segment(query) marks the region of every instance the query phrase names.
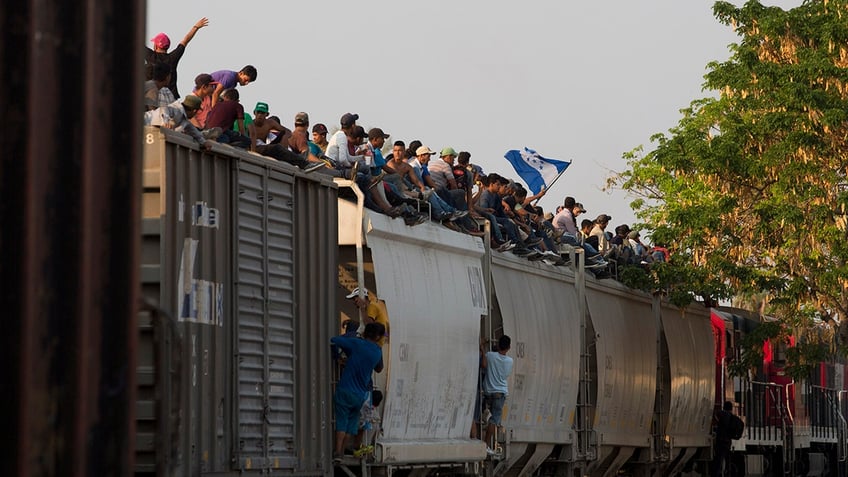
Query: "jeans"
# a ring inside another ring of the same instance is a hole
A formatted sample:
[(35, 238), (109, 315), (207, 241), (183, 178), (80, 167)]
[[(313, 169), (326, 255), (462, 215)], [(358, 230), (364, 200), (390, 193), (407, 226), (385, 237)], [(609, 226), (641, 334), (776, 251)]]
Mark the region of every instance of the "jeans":
[(492, 236), (494, 237), (496, 242), (501, 243), (505, 241), (501, 232), (499, 224), (494, 215), (490, 213), (483, 211), (478, 210), (477, 212), (482, 216), (487, 219), (490, 223), (491, 231)]

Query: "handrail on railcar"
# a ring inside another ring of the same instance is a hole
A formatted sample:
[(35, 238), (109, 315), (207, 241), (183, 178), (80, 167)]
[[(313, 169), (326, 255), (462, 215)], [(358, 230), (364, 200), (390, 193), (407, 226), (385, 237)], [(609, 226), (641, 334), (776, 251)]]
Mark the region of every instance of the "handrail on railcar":
[[(348, 187), (355, 194), (357, 201), (357, 212), (355, 245), (356, 255), (357, 277), (357, 285), (360, 299), (366, 300), (365, 294), (366, 288), (364, 273), (363, 231), (365, 230), (364, 218), (364, 194), (354, 180), (339, 178), (334, 178), (334, 182), (340, 187)], [(357, 332), (362, 333), (364, 329), (365, 317), (366, 309), (358, 308), (360, 328)]]

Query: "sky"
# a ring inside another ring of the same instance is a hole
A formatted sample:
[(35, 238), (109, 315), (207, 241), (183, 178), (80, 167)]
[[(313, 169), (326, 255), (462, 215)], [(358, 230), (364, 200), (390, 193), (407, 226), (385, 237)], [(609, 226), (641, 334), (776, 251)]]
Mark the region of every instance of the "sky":
[[(528, 147), (549, 158), (573, 162), (538, 204), (551, 212), (569, 195), (584, 205), (591, 220), (603, 213), (613, 216), (611, 226), (637, 222), (629, 204), (633, 198), (621, 190), (603, 191), (607, 177), (628, 167), (621, 155), (641, 145), (649, 152), (651, 135), (674, 128), (690, 101), (715, 94), (701, 89), (708, 62), (729, 59), (729, 44), (739, 41), (734, 32), (714, 19), (711, 0), (617, 0), (601, 2), (479, 0), (408, 2), (384, 0), (311, 2), (192, 0), (148, 0), (146, 40), (163, 31), (175, 47), (200, 17), (209, 17), (209, 26), (201, 29), (189, 44), (178, 68), (178, 89), (183, 96), (191, 91), (196, 74), (253, 65), (258, 69), (257, 82), (238, 88), (247, 112), (260, 100), (291, 129), (296, 112), (308, 111), (312, 125), (321, 121), (333, 132), (344, 112), (357, 113), (364, 128), (379, 127), (392, 136), (389, 141), (418, 139), (435, 151), (448, 147), (471, 152), (471, 161), (488, 171), (519, 179), (503, 156), (508, 150)], [(791, 8), (801, 4), (801, 0), (766, 1), (762, 4)]]

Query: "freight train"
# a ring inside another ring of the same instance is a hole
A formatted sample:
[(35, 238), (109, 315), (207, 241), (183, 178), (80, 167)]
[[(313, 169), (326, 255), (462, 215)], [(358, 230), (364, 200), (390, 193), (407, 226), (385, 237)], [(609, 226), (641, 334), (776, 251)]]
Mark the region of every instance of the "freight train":
[[(585, 273), (574, 251), (567, 266), (556, 266), (490, 250), (480, 239), (429, 223), (415, 226), (364, 210), (361, 192), (350, 181), (301, 172), (295, 168), (220, 144), (201, 152), (188, 137), (169, 131), (145, 130), (142, 269), (144, 310), (141, 314), (136, 415), (136, 473), (185, 476), (266, 475), (290, 476), (471, 474), (493, 476), (546, 475), (709, 475), (715, 410), (728, 399), (747, 424), (744, 437), (735, 441), (730, 475), (846, 475), (845, 367), (838, 363), (822, 363), (806, 381), (794, 382), (784, 374), (786, 343), (766, 343), (764, 365), (743, 377), (731, 377), (727, 365), (741, 353), (740, 340), (760, 319), (739, 310), (672, 306), (659, 294), (637, 292), (612, 279), (599, 280)], [(328, 342), (344, 320), (359, 314), (346, 294), (363, 285), (388, 311), (390, 335), (384, 349), (385, 370), (373, 381), (385, 398), (378, 408), (372, 452), (334, 464), (332, 457), (332, 392), (337, 373)], [(514, 366), (495, 455), (479, 440), (470, 438), (479, 378), (479, 346), (504, 334), (511, 336)]]

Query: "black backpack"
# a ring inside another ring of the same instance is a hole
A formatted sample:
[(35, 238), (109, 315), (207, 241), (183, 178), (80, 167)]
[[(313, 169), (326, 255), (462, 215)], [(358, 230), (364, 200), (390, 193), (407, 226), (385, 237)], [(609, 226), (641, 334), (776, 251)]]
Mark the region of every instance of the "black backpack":
[(731, 414), (730, 429), (730, 434), (732, 439), (735, 440), (741, 439), (744, 433), (745, 425), (741, 418), (735, 415)]

